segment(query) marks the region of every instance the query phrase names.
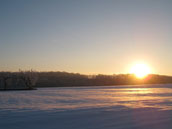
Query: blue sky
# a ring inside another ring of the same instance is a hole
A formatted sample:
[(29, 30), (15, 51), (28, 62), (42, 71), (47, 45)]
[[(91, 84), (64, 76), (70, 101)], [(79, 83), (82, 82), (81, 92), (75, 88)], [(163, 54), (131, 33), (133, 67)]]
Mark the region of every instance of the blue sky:
[(127, 73), (133, 63), (140, 61), (147, 63), (152, 68), (154, 73), (172, 75), (172, 51), (171, 53), (172, 45), (172, 14), (172, 0), (0, 0), (0, 58), (1, 62), (0, 67), (0, 71), (5, 70), (15, 71), (19, 69), (34, 69), (40, 71), (61, 71), (76, 72), (88, 74), (92, 74), (101, 73), (105, 74), (122, 73)]

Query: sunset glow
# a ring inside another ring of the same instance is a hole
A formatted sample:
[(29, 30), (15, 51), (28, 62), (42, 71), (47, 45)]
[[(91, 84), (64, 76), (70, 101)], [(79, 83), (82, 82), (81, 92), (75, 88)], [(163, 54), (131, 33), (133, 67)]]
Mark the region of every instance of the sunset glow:
[(130, 70), (130, 73), (135, 74), (136, 77), (139, 78), (143, 78), (147, 76), (147, 75), (151, 73), (151, 71), (148, 65), (147, 65), (143, 63), (137, 63), (139, 64), (135, 64)]

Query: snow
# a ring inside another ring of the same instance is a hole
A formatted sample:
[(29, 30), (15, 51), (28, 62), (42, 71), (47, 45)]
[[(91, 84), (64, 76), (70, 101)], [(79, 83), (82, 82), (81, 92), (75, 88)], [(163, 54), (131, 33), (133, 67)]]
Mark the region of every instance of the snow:
[(37, 90), (31, 91), (6, 91), (0, 92), (0, 129), (172, 129), (172, 85), (170, 84), (168, 85), (149, 85), (127, 86), (121, 86), (113, 87), (115, 86), (89, 87), (61, 88), (41, 88)]

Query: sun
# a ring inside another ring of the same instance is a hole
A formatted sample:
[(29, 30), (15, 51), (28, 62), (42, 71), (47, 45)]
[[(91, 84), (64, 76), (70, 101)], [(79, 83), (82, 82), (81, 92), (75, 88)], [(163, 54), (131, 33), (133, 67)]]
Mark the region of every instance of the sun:
[(147, 76), (147, 75), (151, 73), (150, 67), (147, 65), (143, 63), (139, 63), (135, 64), (130, 70), (130, 73), (135, 74), (136, 77), (139, 78), (143, 78)]

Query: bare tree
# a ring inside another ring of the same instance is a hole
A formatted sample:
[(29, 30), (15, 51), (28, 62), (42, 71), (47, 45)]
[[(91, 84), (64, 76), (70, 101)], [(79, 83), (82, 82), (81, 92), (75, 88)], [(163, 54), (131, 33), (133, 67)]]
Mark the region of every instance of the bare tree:
[(4, 86), (4, 90), (8, 89), (7, 88), (7, 81), (10, 77), (10, 73), (8, 72), (1, 72), (0, 75), (1, 80), (2, 79)]
[(38, 76), (37, 72), (33, 71), (34, 70), (26, 71), (19, 70), (18, 74), (18, 78), (22, 80), (29, 89), (33, 89), (33, 87), (36, 83), (38, 78)]

